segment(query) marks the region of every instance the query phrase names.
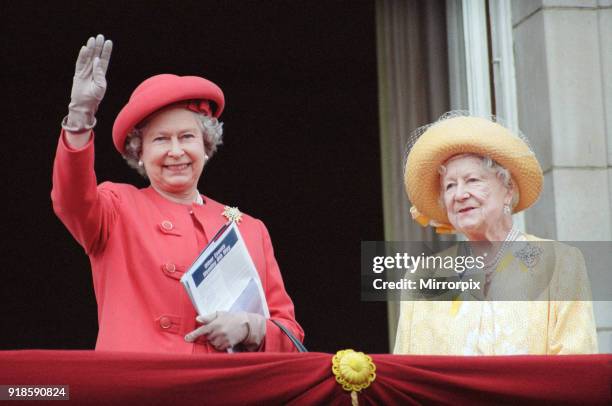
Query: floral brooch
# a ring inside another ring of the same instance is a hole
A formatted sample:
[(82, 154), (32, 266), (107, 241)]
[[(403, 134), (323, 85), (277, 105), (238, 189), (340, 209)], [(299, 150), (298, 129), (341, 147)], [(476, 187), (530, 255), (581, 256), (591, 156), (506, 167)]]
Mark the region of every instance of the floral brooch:
[(537, 246), (527, 243), (519, 250), (514, 253), (515, 257), (519, 259), (529, 270), (533, 270), (533, 269), (537, 264), (544, 250)]
[(236, 207), (225, 206), (222, 215), (226, 217), (229, 221), (234, 221), (232, 222), (240, 223), (241, 222), (243, 213)]

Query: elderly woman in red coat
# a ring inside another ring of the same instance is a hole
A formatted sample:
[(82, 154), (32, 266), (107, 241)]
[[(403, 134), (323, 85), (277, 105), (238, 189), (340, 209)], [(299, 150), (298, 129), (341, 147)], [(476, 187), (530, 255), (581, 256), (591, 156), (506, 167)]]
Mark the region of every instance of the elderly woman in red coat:
[(98, 184), (94, 170), (94, 138), (95, 114), (106, 89), (106, 74), (113, 44), (99, 35), (81, 48), (77, 61), (68, 114), (63, 122), (54, 165), (52, 198), (54, 210), (90, 258), (98, 310), (99, 333), (96, 350), (188, 353), (225, 351), (229, 348), (250, 351), (293, 351), (293, 344), (271, 319), (285, 325), (298, 339), (303, 340), (303, 331), (295, 319), (292, 301), (285, 290), (267, 229), (260, 220), (243, 214), (239, 227), (260, 277), (270, 311), (270, 320), (258, 314), (218, 312), (206, 315), (197, 315), (179, 279), (203, 248), (227, 220), (227, 207), (199, 193), (197, 185), (206, 163), (213, 155), (222, 139), (222, 124), (217, 120), (225, 106), (221, 88), (204, 78), (192, 76), (159, 75), (149, 78), (136, 88), (116, 119), (113, 129), (114, 145), (127, 161), (150, 181), (150, 187), (139, 189), (131, 185), (108, 182)]

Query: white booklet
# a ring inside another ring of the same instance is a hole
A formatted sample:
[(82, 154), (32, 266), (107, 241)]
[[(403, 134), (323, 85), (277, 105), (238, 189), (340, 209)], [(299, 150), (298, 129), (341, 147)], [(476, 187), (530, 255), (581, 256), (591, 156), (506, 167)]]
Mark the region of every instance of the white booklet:
[(212, 240), (204, 249), (192, 265), (181, 278), (181, 282), (185, 288), (195, 308), (199, 315), (206, 315), (218, 311), (258, 313), (269, 319), (269, 311), (259, 275), (236, 223), (230, 221), (220, 229)]

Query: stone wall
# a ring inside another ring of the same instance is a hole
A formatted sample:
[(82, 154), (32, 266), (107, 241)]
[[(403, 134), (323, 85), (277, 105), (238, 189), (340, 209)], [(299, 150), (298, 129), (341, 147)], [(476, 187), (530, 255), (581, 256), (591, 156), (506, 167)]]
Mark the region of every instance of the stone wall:
[[(529, 137), (545, 173), (545, 187), (539, 202), (525, 214), (527, 232), (546, 238), (569, 241), (612, 241), (612, 0), (513, 0), (512, 14), (520, 129)], [(595, 302), (595, 314), (598, 326), (600, 352), (612, 352), (612, 302)]]

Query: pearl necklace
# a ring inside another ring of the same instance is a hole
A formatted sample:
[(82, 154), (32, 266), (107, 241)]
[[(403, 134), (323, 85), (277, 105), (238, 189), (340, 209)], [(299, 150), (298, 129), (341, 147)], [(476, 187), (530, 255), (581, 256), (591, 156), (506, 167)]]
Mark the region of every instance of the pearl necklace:
[[(520, 233), (520, 232), (514, 225), (507, 235), (504, 241), (501, 246), (498, 250), (493, 260), (489, 264), (484, 266), (483, 270), (487, 275), (493, 272), (493, 270), (497, 268), (497, 266), (502, 258), (507, 249), (509, 245), (517, 239)], [(471, 247), (469, 247), (470, 254), (473, 254)]]
[[(481, 270), (484, 274), (485, 278), (484, 291), (486, 296), (494, 271), (497, 267), (507, 249), (511, 244), (512, 242), (516, 241), (521, 233), (517, 228), (513, 226), (499, 249), (496, 254), (494, 258), (489, 264), (484, 266)], [(471, 246), (468, 242), (466, 246), (467, 255), (471, 257), (475, 257)], [(465, 273), (463, 276), (469, 273)]]
[[(513, 226), (499, 249), (496, 254), (493, 260), (489, 264), (484, 266), (482, 270), (485, 276), (484, 293), (485, 297), (487, 297), (489, 288), (494, 272), (502, 258), (507, 249), (511, 244), (512, 242), (516, 241), (520, 234), (520, 232), (517, 228)], [(469, 255), (473, 257), (473, 252), (471, 247), (468, 243), (468, 249)]]

